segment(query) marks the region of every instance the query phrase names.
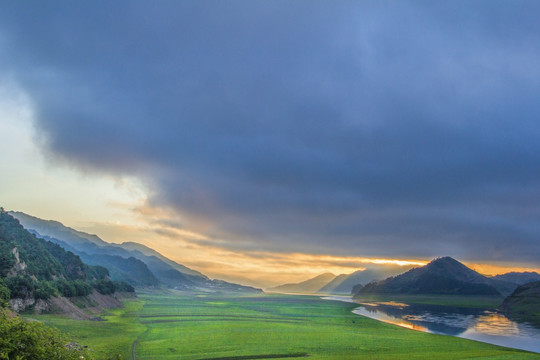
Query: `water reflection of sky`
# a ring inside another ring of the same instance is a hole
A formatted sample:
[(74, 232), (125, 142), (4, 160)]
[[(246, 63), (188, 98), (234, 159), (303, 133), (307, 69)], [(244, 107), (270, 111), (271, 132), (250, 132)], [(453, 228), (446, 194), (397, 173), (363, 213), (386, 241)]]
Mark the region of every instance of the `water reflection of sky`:
[[(510, 320), (505, 316), (496, 312), (479, 309), (460, 308), (439, 306), (411, 305), (385, 302), (387, 303), (365, 303), (360, 307), (356, 308), (353, 313), (411, 329), (432, 333), (450, 335), (494, 344), (509, 347), (517, 348), (536, 352), (540, 352), (540, 329), (534, 327), (524, 323), (518, 323)], [(324, 299), (354, 302), (348, 297), (328, 297)]]

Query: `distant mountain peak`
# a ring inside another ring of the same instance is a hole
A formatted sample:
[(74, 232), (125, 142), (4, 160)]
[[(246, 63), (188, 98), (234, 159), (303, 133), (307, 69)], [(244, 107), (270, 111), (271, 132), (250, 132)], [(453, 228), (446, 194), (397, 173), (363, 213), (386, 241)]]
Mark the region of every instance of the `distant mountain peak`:
[(323, 273), (315, 277), (316, 278), (320, 278), (335, 277), (336, 275), (330, 272), (327, 272)]
[(479, 277), (484, 277), (462, 263), (448, 256), (444, 257), (440, 257), (433, 260), (424, 267), (425, 271), (432, 271), (437, 272), (443, 274), (443, 273), (447, 276), (454, 276), (463, 280), (472, 280)]
[(455, 265), (459, 265), (457, 264), (464, 266), (462, 263), (449, 256), (442, 256), (444, 257), (439, 257), (434, 259), (427, 264), (429, 267), (429, 265), (442, 264)]
[(432, 260), (431, 262), (447, 261), (460, 262), (449, 256), (440, 256), (442, 257), (438, 257)]

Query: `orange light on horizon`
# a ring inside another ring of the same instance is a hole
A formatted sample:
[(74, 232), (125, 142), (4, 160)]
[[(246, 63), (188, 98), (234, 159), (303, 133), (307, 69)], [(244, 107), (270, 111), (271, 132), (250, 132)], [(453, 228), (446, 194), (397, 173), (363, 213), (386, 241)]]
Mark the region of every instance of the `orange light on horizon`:
[(468, 267), (481, 274), (491, 276), (503, 274), (510, 272), (535, 272), (540, 273), (540, 268), (524, 267), (520, 267), (504, 265), (484, 264), (470, 263), (465, 263)]
[(412, 265), (425, 266), (428, 262), (429, 261), (411, 260), (406, 260), (386, 259), (366, 259), (362, 262), (378, 264), (393, 264), (401, 266)]

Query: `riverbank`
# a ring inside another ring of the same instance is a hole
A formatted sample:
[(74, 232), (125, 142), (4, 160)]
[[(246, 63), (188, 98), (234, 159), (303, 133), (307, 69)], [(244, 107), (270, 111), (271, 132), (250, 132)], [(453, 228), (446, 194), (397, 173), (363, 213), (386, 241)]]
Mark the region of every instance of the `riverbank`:
[[(513, 321), (501, 313), (489, 308), (480, 308), (470, 305), (476, 303), (476, 299), (468, 303), (465, 298), (458, 301), (452, 299), (443, 303), (449, 303), (455, 306), (439, 305), (432, 304), (439, 302), (426, 299), (421, 303), (405, 303), (402, 297), (400, 301), (390, 300), (384, 297), (384, 301), (376, 301), (372, 298), (367, 302), (358, 303), (359, 307), (354, 309), (353, 313), (376, 320), (410, 329), (424, 332), (458, 337), (503, 346), (540, 353), (540, 329), (526, 323), (520, 323)], [(357, 299), (341, 296), (324, 297), (322, 299), (356, 303)], [(468, 307), (456, 307), (456, 303), (469, 305)]]

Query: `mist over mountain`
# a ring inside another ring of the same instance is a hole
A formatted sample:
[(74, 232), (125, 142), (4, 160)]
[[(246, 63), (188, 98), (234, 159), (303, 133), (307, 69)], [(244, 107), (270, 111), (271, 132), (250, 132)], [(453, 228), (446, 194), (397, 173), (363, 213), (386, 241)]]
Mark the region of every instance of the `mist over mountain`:
[(115, 280), (124, 281), (134, 286), (141, 287), (154, 287), (159, 286), (160, 282), (149, 269), (145, 263), (135, 257), (123, 258), (124, 257), (114, 255), (98, 254), (89, 255), (85, 253), (81, 253), (79, 255), (84, 262), (91, 265), (98, 265), (106, 267), (109, 271), (111, 279)]
[(347, 295), (351, 294), (353, 287), (360, 284), (364, 285), (371, 282), (381, 280), (391, 276), (394, 276), (402, 273), (412, 268), (414, 265), (404, 266), (389, 264), (370, 264), (363, 270), (359, 270), (350, 274), (342, 274), (338, 276), (333, 280), (317, 291), (320, 293), (347, 294)]
[(302, 282), (296, 283), (291, 283), (285, 284), (267, 289), (269, 291), (287, 293), (316, 293), (320, 289), (331, 281), (337, 277), (331, 273), (325, 273), (315, 277)]
[(137, 251), (147, 256), (155, 257), (162, 261), (171, 266), (182, 273), (195, 276), (202, 277), (208, 279), (208, 277), (198, 271), (189, 268), (181, 264), (179, 264), (167, 258), (158, 252), (144, 245), (134, 242), (123, 242), (120, 246), (124, 249), (132, 251)]
[(536, 272), (510, 272), (508, 273), (502, 274), (491, 277), (493, 279), (510, 282), (515, 283), (521, 285), (531, 282), (540, 281), (540, 274)]
[(368, 264), (365, 269), (356, 271), (349, 274), (341, 274), (337, 276), (330, 273), (325, 273), (299, 283), (289, 283), (267, 289), (270, 291), (288, 293), (311, 293), (330, 294), (351, 295), (354, 287), (360, 284), (363, 285), (375, 281), (384, 279), (390, 276), (398, 275), (411, 268), (414, 265), (403, 266), (392, 264)]
[(517, 284), (512, 283), (486, 277), (465, 266), (461, 263), (450, 257), (442, 257), (432, 261), (428, 264), (424, 266), (410, 270), (400, 275), (388, 278), (384, 280), (367, 284), (358, 291), (356, 296), (367, 294), (421, 294), (454, 295), (491, 295), (496, 296), (507, 295), (515, 289)]
[(360, 271), (358, 271), (351, 274), (341, 274), (337, 276), (330, 281), (317, 291), (319, 293), (333, 293), (337, 288), (341, 288), (343, 283), (349, 278), (359, 272)]

